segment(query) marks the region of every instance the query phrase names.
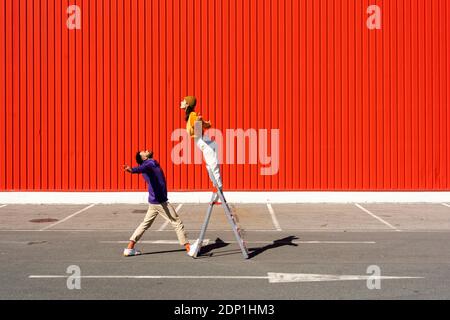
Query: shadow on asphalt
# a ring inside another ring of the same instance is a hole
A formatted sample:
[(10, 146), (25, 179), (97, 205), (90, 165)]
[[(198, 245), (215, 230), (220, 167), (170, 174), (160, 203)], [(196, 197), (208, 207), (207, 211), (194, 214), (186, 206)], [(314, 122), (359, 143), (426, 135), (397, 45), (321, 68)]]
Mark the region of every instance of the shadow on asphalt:
[(157, 252), (143, 252), (142, 255), (148, 255), (161, 254), (166, 253), (181, 252), (185, 252), (185, 249), (178, 249), (176, 250), (159, 251)]
[(268, 250), (277, 248), (283, 246), (298, 246), (298, 244), (292, 243), (293, 240), (297, 240), (299, 238), (295, 236), (289, 236), (284, 238), (273, 241), (273, 243), (257, 248), (249, 248), (248, 250), (250, 251), (249, 255), (249, 259), (250, 259)]
[[(262, 247), (248, 248), (249, 254), (249, 260), (256, 256), (268, 250), (274, 249), (283, 246), (299, 246), (291, 241), (299, 239), (295, 236), (289, 236), (284, 238), (273, 241), (273, 242)], [(228, 255), (239, 254), (242, 252), (238, 249), (222, 251), (218, 254), (210, 253), (212, 250), (222, 248), (227, 246), (230, 244), (225, 242), (219, 238), (217, 238), (214, 243), (208, 245), (203, 247), (202, 248), (198, 257), (199, 258), (216, 257)]]
[(229, 243), (224, 242), (222, 239), (218, 238), (216, 238), (215, 242), (202, 247), (200, 250), (199, 255), (204, 255), (212, 251), (212, 250), (221, 248), (225, 247), (229, 245)]

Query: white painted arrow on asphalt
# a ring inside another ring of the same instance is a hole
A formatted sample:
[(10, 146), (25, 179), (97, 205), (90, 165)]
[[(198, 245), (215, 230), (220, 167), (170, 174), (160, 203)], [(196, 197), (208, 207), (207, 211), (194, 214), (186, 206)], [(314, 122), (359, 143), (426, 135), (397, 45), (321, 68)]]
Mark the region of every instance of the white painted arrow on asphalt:
[(385, 276), (379, 276), (345, 275), (336, 275), (314, 274), (302, 274), (280, 273), (268, 273), (268, 278), (270, 283), (277, 283), (300, 282), (310, 282), (333, 281), (341, 281), (364, 280), (378, 280), (401, 279), (418, 279), (424, 277), (407, 277)]
[[(136, 276), (128, 275), (101, 275), (81, 276), (76, 278), (85, 279), (209, 279), (244, 280), (267, 280), (271, 283), (307, 282), (332, 281), (366, 280), (380, 280), (403, 279), (421, 279), (424, 277), (406, 277), (384, 276), (372, 276), (350, 275), (332, 275), (310, 274), (273, 273), (268, 273), (268, 276), (175, 276), (153, 275), (134, 275)], [(29, 279), (43, 279), (66, 278), (69, 276), (63, 275), (30, 275)]]

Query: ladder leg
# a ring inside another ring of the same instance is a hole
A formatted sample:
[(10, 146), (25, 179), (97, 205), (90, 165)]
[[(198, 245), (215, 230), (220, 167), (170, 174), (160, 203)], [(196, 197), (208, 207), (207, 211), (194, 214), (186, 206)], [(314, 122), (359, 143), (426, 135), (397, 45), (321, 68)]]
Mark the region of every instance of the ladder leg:
[(246, 247), (245, 243), (241, 235), (240, 230), (237, 226), (235, 220), (231, 211), (226, 201), (222, 191), (218, 190), (217, 194), (221, 200), (222, 204), (224, 210), (235, 235), (237, 241), (240, 247), (242, 253), (245, 259), (248, 259), (249, 257), (248, 251)]
[(218, 188), (217, 183), (211, 171), (207, 165), (207, 170), (211, 180), (213, 184), (217, 189), (217, 193), (214, 193), (206, 216), (204, 224), (202, 228), (200, 236), (198, 240), (198, 244), (196, 248), (195, 247), (194, 257), (196, 257), (201, 246), (204, 236), (214, 204), (218, 198), (220, 199), (227, 218), (231, 226), (242, 253), (245, 259), (249, 258), (248, 250), (247, 250), (246, 246), (231, 210), (224, 196), (222, 189)]
[(217, 199), (217, 195), (218, 194), (214, 193), (211, 199), (205, 218), (204, 223), (203, 223), (199, 237), (196, 242), (197, 242), (194, 253), (193, 252), (193, 257), (197, 257), (198, 254), (202, 246), (207, 227), (209, 223), (210, 217), (215, 203)]

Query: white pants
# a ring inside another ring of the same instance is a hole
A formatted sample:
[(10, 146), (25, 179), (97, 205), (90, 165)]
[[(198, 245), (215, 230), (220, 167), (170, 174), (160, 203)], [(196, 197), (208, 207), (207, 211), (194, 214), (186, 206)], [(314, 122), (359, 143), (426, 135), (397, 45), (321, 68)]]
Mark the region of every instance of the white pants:
[(220, 167), (216, 150), (217, 150), (217, 144), (213, 141), (206, 135), (201, 138), (196, 138), (195, 142), (197, 146), (202, 152), (205, 161), (209, 176), (214, 185), (218, 187), (218, 188), (222, 188), (222, 182), (220, 172)]

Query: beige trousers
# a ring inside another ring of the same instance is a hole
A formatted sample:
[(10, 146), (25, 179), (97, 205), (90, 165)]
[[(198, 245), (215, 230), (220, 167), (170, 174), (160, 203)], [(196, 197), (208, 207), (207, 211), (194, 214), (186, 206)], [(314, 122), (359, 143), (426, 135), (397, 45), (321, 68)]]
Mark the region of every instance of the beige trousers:
[(166, 202), (161, 204), (149, 204), (149, 207), (143, 222), (140, 224), (133, 234), (130, 239), (131, 241), (138, 242), (146, 230), (150, 228), (158, 214), (159, 214), (168, 221), (169, 221), (173, 228), (175, 229), (180, 245), (183, 245), (187, 243), (186, 235), (183, 224), (181, 220), (173, 207), (169, 202)]

